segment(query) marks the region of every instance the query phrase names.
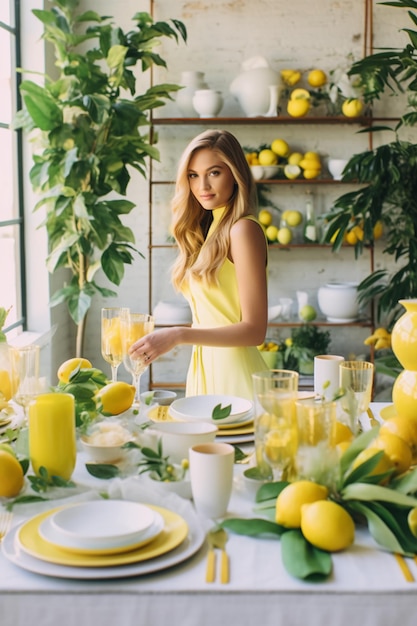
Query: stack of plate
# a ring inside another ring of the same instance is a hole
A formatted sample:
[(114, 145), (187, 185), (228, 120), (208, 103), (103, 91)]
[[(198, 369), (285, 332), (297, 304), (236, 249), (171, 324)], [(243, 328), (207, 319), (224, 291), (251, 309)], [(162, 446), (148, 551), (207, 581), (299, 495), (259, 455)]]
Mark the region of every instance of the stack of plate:
[(93, 579), (116, 578), (144, 574), (164, 569), (180, 562), (192, 555), (200, 548), (204, 540), (204, 533), (193, 519), (186, 520), (180, 515), (162, 507), (121, 500), (100, 500), (60, 507), (37, 515), (10, 531), (2, 542), (2, 551), (8, 559), (25, 569), (46, 575), (61, 577)]
[[(236, 443), (243, 443), (253, 441), (254, 434), (253, 411), (253, 404), (249, 399), (226, 395), (207, 394), (209, 395), (191, 396), (176, 400), (168, 407), (156, 407), (148, 413), (148, 418), (156, 422), (165, 421), (180, 421), (184, 422), (203, 421), (214, 424), (219, 428), (217, 439), (225, 442)], [(223, 408), (231, 405), (231, 412), (227, 417), (219, 419), (213, 419), (213, 409), (219, 405)]]

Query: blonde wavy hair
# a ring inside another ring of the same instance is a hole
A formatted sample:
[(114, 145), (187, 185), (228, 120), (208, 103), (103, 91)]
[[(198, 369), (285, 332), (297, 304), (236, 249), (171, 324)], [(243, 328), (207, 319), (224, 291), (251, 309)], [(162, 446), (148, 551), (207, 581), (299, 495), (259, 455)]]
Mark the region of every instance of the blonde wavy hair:
[[(191, 275), (198, 280), (205, 280), (209, 285), (217, 284), (219, 270), (228, 254), (230, 246), (230, 230), (233, 224), (244, 216), (256, 214), (257, 200), (255, 184), (242, 147), (234, 135), (225, 130), (207, 130), (193, 139), (182, 154), (178, 167), (175, 193), (171, 203), (172, 213), (172, 233), (179, 247), (179, 254), (172, 268), (172, 281), (175, 288), (179, 291), (187, 275)], [(196, 152), (203, 149), (210, 149), (217, 153), (221, 159), (230, 169), (235, 181), (235, 190), (227, 205), (216, 232), (216, 237), (210, 237), (205, 244), (206, 235), (212, 219), (211, 212), (204, 209), (191, 192), (188, 174), (190, 160)]]

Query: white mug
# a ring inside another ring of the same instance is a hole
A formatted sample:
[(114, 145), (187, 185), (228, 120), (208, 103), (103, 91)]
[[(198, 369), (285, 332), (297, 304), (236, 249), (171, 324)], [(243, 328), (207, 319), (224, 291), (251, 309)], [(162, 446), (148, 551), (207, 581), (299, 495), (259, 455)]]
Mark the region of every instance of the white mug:
[(233, 482), (234, 454), (234, 446), (224, 443), (206, 443), (193, 446), (189, 449), (190, 478), (193, 498), (197, 511), (212, 519), (217, 519), (225, 516), (231, 495)]
[(334, 397), (340, 386), (339, 379), (339, 364), (345, 360), (343, 356), (335, 355), (318, 355), (314, 357), (314, 391), (316, 395), (322, 396), (327, 400), (332, 400)]

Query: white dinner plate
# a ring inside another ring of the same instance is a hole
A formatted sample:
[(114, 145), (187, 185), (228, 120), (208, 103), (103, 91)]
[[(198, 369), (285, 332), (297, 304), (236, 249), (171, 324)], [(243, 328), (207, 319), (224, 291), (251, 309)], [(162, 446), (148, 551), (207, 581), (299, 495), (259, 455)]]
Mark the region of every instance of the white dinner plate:
[(189, 527), (188, 537), (175, 549), (158, 557), (146, 561), (111, 567), (85, 567), (63, 566), (39, 559), (24, 552), (19, 546), (17, 536), (21, 525), (17, 525), (11, 529), (1, 543), (1, 550), (3, 554), (9, 561), (25, 570), (35, 573), (56, 578), (81, 579), (97, 580), (123, 578), (144, 575), (164, 570), (180, 563), (194, 555), (203, 545), (205, 538), (205, 533), (199, 522), (195, 513), (187, 511), (183, 516)]
[(52, 522), (52, 516), (47, 517), (39, 526), (39, 535), (46, 541), (54, 545), (63, 549), (82, 554), (91, 555), (97, 554), (104, 555), (121, 553), (142, 547), (153, 540), (163, 529), (164, 525), (164, 521), (161, 515), (154, 510), (154, 521), (151, 526), (142, 532), (137, 540), (126, 542), (125, 540), (119, 543), (114, 541), (112, 546), (106, 544), (105, 547), (89, 548), (82, 548), (73, 545), (71, 541), (66, 541), (67, 538), (62, 536), (56, 529)]
[[(249, 414), (253, 409), (253, 403), (247, 399), (234, 396), (211, 394), (206, 395), (191, 396), (175, 400), (169, 407), (169, 412), (175, 419), (189, 421), (196, 421), (203, 420), (218, 424), (234, 423), (248, 419)], [(231, 405), (231, 412), (228, 417), (218, 420), (212, 420), (213, 409), (220, 404), (222, 408)]]
[(118, 548), (141, 542), (143, 533), (151, 527), (155, 520), (155, 512), (146, 505), (124, 500), (96, 500), (63, 507), (51, 515), (49, 519), (54, 532), (54, 537), (62, 539), (59, 543), (67, 547), (86, 549)]

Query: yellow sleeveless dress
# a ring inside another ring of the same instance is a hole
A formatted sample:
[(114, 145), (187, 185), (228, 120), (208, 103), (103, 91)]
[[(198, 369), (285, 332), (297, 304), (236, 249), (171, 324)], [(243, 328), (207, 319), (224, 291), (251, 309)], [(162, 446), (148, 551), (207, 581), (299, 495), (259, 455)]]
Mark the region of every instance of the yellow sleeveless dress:
[[(255, 372), (269, 369), (256, 346), (244, 347), (213, 347), (194, 345), (186, 382), (186, 396), (213, 394), (232, 395), (253, 400), (252, 375)], [(241, 312), (235, 268), (233, 264), (227, 257), (219, 273), (218, 285), (210, 286), (191, 278), (182, 292), (188, 301), (192, 311), (193, 328), (215, 328), (237, 323), (241, 320)], [(212, 236), (224, 211), (224, 207), (213, 210), (213, 220), (207, 237)], [(248, 215), (247, 219), (256, 219)]]

